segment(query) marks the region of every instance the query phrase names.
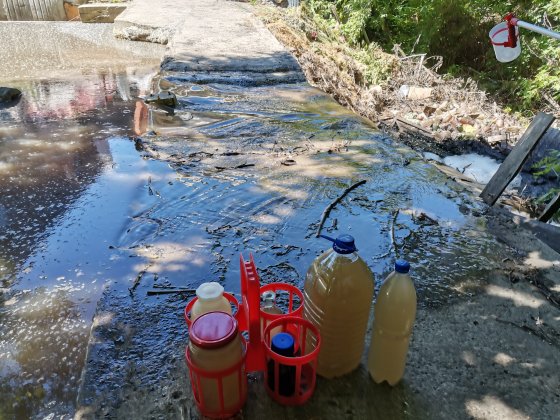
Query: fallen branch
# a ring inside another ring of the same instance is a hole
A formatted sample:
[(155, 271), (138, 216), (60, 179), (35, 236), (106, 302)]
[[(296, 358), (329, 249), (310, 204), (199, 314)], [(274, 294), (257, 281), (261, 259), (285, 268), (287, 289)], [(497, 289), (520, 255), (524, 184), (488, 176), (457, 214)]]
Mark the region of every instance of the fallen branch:
[(150, 267), (148, 266), (147, 268), (139, 272), (136, 277), (134, 281), (133, 286), (129, 288), (130, 295), (132, 298), (133, 294), (133, 293), (140, 283), (143, 277), (146, 273), (147, 271)]
[(347, 194), (357, 187), (366, 183), (366, 180), (362, 180), (357, 182), (351, 186), (345, 189), (341, 195), (337, 199), (330, 203), (324, 211), (322, 215), (321, 220), (316, 234), (316, 238), (320, 236), (322, 228), (331, 211)]
[(147, 295), (149, 296), (156, 295), (173, 294), (178, 293), (185, 293), (192, 294), (196, 293), (196, 289), (162, 289), (158, 290), (151, 290), (147, 291)]
[(391, 246), (394, 248), (395, 252), (395, 256), (398, 260), (399, 255), (398, 248), (395, 238), (395, 227), (396, 223), (400, 210), (401, 209), (397, 209), (394, 213), (392, 220), (391, 229), (390, 231), (391, 235)]
[(215, 169), (219, 171), (222, 171), (228, 169), (240, 169), (249, 167), (253, 167), (256, 165), (252, 163), (244, 163), (233, 167), (227, 167), (215, 166)]
[(540, 281), (538, 278), (535, 277), (529, 280), (529, 282), (534, 285), (545, 298), (554, 306), (558, 309), (560, 309), (560, 299), (557, 293), (553, 292), (550, 288)]
[[(397, 125), (401, 131), (409, 131), (418, 132), (426, 135), (429, 137), (433, 137), (432, 135), (432, 131), (411, 122), (410, 122), (398, 117), (395, 118)], [(404, 125), (408, 127), (409, 128), (403, 127), (401, 126)]]
[(529, 333), (537, 337), (551, 345), (558, 346), (560, 345), (555, 338), (550, 336), (544, 329), (539, 327), (535, 328), (529, 326), (525, 324), (518, 324), (511, 321), (505, 320), (499, 318), (495, 318), (496, 321), (504, 324), (508, 324), (517, 328), (521, 330)]

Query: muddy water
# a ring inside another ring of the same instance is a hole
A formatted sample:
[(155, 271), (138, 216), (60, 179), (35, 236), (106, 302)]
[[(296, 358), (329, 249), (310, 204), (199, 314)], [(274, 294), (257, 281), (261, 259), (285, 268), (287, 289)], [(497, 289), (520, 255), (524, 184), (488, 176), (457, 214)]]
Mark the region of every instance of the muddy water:
[[(0, 281), (0, 410), (7, 417), (72, 416), (79, 388), (79, 405), (91, 406), (96, 414), (115, 414), (114, 407), (125, 407), (140, 415), (169, 413), (178, 408), (158, 391), (176, 379), (174, 369), (186, 340), (181, 311), (186, 301), (183, 295), (146, 297), (147, 289), (178, 286), (195, 287), (203, 281), (218, 280), (231, 292), (239, 292), (239, 253), (254, 254), (263, 282), (284, 280), (301, 286), (308, 265), (330, 243), (314, 238), (323, 209), (354, 181), (368, 180), (333, 210), (323, 229), (324, 235), (354, 234), (361, 255), (370, 265), (378, 281), (388, 273), (397, 254), (411, 261), (421, 305), (439, 306), (479, 285), (500, 260), (499, 247), (486, 235), (480, 214), (484, 210), (464, 191), (410, 150), (399, 146), (319, 92), (305, 85), (252, 88), (188, 83), (175, 74), (159, 78), (155, 85), (176, 91), (181, 103), (173, 115), (133, 100), (149, 90), (146, 74), (102, 74), (63, 81), (26, 82), (29, 94), (16, 107), (0, 111), (0, 226)], [(90, 338), (91, 321), (97, 309), (94, 336)], [(134, 144), (130, 136), (141, 134), (142, 144)], [(92, 346), (83, 373), (88, 339)], [(130, 399), (132, 393), (143, 401)], [(366, 406), (355, 410), (369, 412)]]
[[(188, 188), (179, 212), (188, 215), (188, 222), (169, 223), (176, 237), (193, 237), (193, 229), (199, 229), (199, 248), (214, 251), (204, 259), (216, 266), (213, 271), (232, 291), (237, 288), (237, 255), (241, 252), (254, 252), (266, 282), (280, 277), (300, 283), (312, 258), (329, 244), (314, 237), (321, 215), (326, 206), (353, 182), (364, 179), (368, 181), (332, 212), (323, 230), (324, 234), (336, 235), (347, 231), (355, 236), (360, 252), (378, 274), (387, 274), (396, 252), (416, 265), (417, 283), (426, 305), (445, 302), (452, 287), (472, 274), (464, 271), (480, 265), (480, 255), (489, 257), (494, 244), (484, 233), (479, 217), (484, 210), (464, 191), (409, 149), (401, 147), (376, 131), (365, 121), (346, 111), (320, 92), (305, 86), (291, 86), (245, 89), (216, 85), (209, 86), (184, 83), (178, 76), (168, 75), (158, 83), (180, 95), (181, 107), (172, 118), (157, 110), (150, 111), (150, 124), (143, 139), (152, 155), (170, 161)], [(158, 218), (164, 221), (166, 212), (161, 208)], [(195, 286), (200, 279), (187, 280), (188, 285)]]

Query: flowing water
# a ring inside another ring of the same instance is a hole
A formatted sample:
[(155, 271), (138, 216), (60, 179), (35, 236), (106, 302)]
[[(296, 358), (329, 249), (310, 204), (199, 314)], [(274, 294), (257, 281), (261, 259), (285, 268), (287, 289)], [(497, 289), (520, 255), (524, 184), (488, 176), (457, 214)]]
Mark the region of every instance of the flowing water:
[[(34, 80), (12, 84), (25, 92), (19, 105), (0, 111), (0, 412), (6, 418), (71, 416), (79, 405), (94, 401), (96, 393), (109, 402), (124, 398), (120, 379), (134, 362), (139, 385), (153, 388), (166, 380), (170, 350), (186, 342), (181, 312), (186, 302), (182, 295), (145, 296), (148, 289), (177, 286), (194, 288), (204, 281), (220, 281), (228, 291), (239, 293), (239, 255), (253, 253), (263, 282), (286, 281), (301, 286), (310, 262), (331, 243), (314, 237), (324, 208), (354, 182), (367, 179), (332, 211), (323, 229), (324, 235), (354, 234), (359, 252), (375, 274), (377, 282), (389, 272), (396, 253), (410, 260), (421, 306), (439, 306), (465, 292), (459, 285), (477, 285), (500, 261), (500, 250), (485, 232), (480, 216), (483, 209), (462, 189), (411, 150), (396, 143), (306, 84), (251, 88), (228, 85), (199, 85), (172, 73), (155, 79), (154, 86), (173, 90), (181, 101), (175, 114), (148, 107), (136, 98), (151, 91), (150, 76), (146, 71), (104, 72), (71, 78)], [(111, 334), (111, 346), (85, 360), (94, 313), (98, 324), (105, 314), (121, 324)]]

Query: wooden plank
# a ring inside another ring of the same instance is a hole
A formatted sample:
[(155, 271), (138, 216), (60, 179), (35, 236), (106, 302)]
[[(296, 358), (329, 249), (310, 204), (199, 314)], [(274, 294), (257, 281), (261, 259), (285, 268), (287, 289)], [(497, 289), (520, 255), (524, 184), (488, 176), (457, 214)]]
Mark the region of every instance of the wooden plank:
[(4, 9), (4, 13), (0, 11), (0, 19), (5, 15), (7, 20), (18, 21), (48, 21), (46, 20), (62, 21), (66, 20), (66, 16), (64, 8), (64, 0), (0, 0), (0, 9)]
[(480, 195), (487, 204), (492, 205), (496, 202), (507, 186), (521, 170), (528, 157), (546, 131), (551, 125), (556, 118), (552, 115), (539, 112), (533, 120), (519, 141), (512, 150)]
[(560, 211), (560, 193), (558, 193), (549, 203), (538, 219), (542, 222), (548, 222), (554, 214), (558, 211)]

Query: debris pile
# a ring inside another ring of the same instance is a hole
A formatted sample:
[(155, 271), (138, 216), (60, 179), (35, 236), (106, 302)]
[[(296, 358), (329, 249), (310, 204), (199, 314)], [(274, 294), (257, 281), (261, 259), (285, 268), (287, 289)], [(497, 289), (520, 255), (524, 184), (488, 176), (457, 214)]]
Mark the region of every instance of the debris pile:
[[(377, 84), (371, 83), (371, 68), (355, 58), (357, 53), (342, 39), (327, 28), (318, 28), (315, 23), (303, 16), (272, 8), (262, 8), (260, 12), (263, 19), (275, 36), (288, 47), (298, 60), (310, 83), (330, 94), (340, 103), (383, 127), (402, 133), (405, 137), (420, 138), (444, 147), (448, 142), (455, 151), (456, 142), (475, 140), (504, 150), (515, 144), (527, 125), (527, 121), (521, 121), (506, 112), (479, 89), (474, 81), (444, 76), (437, 73), (442, 63), (442, 57), (429, 57), (425, 54), (407, 55), (396, 45), (392, 54), (384, 53), (379, 48), (371, 46), (368, 53), (380, 72), (385, 74), (386, 81)], [(442, 148), (436, 147), (435, 151), (442, 153)]]

